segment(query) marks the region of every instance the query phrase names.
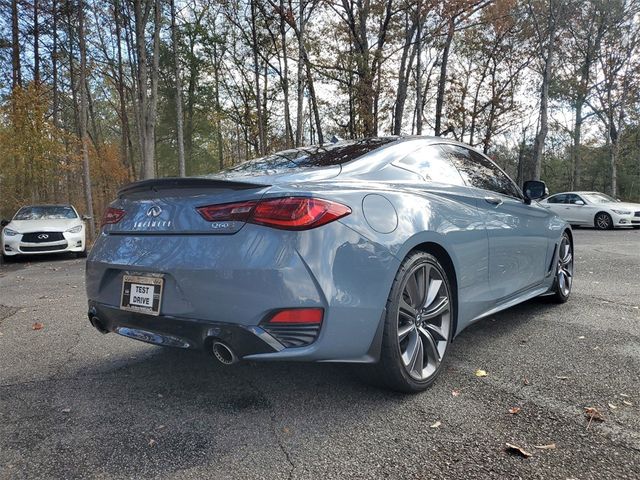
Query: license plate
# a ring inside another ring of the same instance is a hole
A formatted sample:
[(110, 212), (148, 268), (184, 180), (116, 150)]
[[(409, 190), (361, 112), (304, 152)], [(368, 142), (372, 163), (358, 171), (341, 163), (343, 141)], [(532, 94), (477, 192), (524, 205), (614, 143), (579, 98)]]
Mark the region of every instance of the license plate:
[(122, 285), (121, 309), (131, 311), (159, 316), (162, 296), (164, 278), (160, 277), (124, 275)]

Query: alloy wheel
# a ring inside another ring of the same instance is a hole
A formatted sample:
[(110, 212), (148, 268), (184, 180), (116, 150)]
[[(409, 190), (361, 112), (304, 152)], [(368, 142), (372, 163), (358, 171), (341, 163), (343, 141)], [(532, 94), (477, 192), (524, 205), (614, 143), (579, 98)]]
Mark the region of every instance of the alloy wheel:
[(451, 325), (451, 301), (447, 285), (439, 268), (429, 263), (420, 263), (407, 275), (400, 299), (397, 320), (397, 333), (402, 363), (407, 372), (414, 380), (424, 381), (436, 372), (443, 357), (449, 341)]
[(559, 254), (557, 272), (557, 284), (559, 292), (565, 297), (568, 297), (571, 291), (573, 276), (573, 254), (569, 238), (564, 234), (559, 249)]
[(603, 230), (610, 229), (611, 227), (612, 220), (610, 216), (608, 214), (604, 213), (600, 213), (596, 216), (595, 221), (596, 227)]

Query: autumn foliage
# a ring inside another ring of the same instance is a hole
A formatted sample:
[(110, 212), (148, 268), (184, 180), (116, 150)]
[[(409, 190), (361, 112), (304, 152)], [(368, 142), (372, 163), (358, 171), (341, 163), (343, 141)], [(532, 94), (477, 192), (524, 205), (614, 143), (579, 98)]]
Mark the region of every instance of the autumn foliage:
[[(82, 169), (78, 137), (57, 126), (51, 117), (49, 110), (51, 104), (47, 87), (32, 83), (22, 88), (15, 88), (0, 109), (0, 212), (3, 217), (11, 216), (21, 205), (36, 203), (72, 203), (82, 212), (86, 211), (81, 175)], [(110, 143), (96, 145), (92, 142), (89, 147), (92, 184), (94, 188), (94, 210), (99, 213), (113, 197), (117, 188), (128, 180), (128, 172), (120, 160), (119, 147)]]

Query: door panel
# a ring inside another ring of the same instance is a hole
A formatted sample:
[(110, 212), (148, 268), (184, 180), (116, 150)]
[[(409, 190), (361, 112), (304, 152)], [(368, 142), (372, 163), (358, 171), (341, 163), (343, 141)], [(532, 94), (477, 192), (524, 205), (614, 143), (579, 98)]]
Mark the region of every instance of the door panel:
[(494, 299), (499, 301), (542, 282), (546, 271), (548, 246), (548, 224), (552, 214), (544, 208), (536, 204), (527, 205), (520, 190), (504, 172), (488, 158), (476, 151), (457, 145), (447, 145), (442, 148), (448, 153), (453, 163), (458, 169), (467, 185), (474, 188), (478, 197), (478, 207), (483, 215), (489, 242), (489, 280)]
[[(563, 205), (566, 213), (563, 217), (570, 223), (581, 224), (591, 224), (595, 212), (591, 213), (593, 209), (590, 205), (587, 205), (583, 198), (576, 194), (571, 194), (566, 194), (565, 204)], [(584, 204), (579, 204), (580, 201)]]
[[(550, 214), (547, 210), (535, 204), (527, 205), (522, 201), (503, 196), (501, 204), (496, 205), (491, 202), (479, 202), (484, 213), (489, 242), (489, 276), (492, 289), (497, 299), (503, 299), (539, 283), (543, 280), (548, 264), (547, 254), (548, 250), (548, 225)], [(486, 196), (489, 192), (481, 192)]]

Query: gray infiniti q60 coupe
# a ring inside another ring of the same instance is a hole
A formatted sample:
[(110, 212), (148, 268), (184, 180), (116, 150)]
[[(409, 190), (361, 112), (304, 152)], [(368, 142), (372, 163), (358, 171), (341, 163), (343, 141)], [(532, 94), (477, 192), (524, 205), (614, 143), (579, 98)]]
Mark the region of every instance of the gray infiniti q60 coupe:
[(570, 295), (573, 273), (573, 239), (570, 225), (534, 201), (545, 194), (544, 182), (525, 182), (524, 194), (508, 176), (487, 157), (466, 145), (440, 138), (395, 136), (289, 150), (239, 164), (211, 177), (139, 181), (123, 188), (105, 213), (101, 233), (89, 255), (86, 272), (90, 322), (97, 329), (160, 345), (208, 350), (224, 365), (243, 359), (367, 363), (366, 369), (389, 388), (409, 392), (422, 391), (435, 380), (456, 334), (475, 321), (542, 294), (564, 303)]

